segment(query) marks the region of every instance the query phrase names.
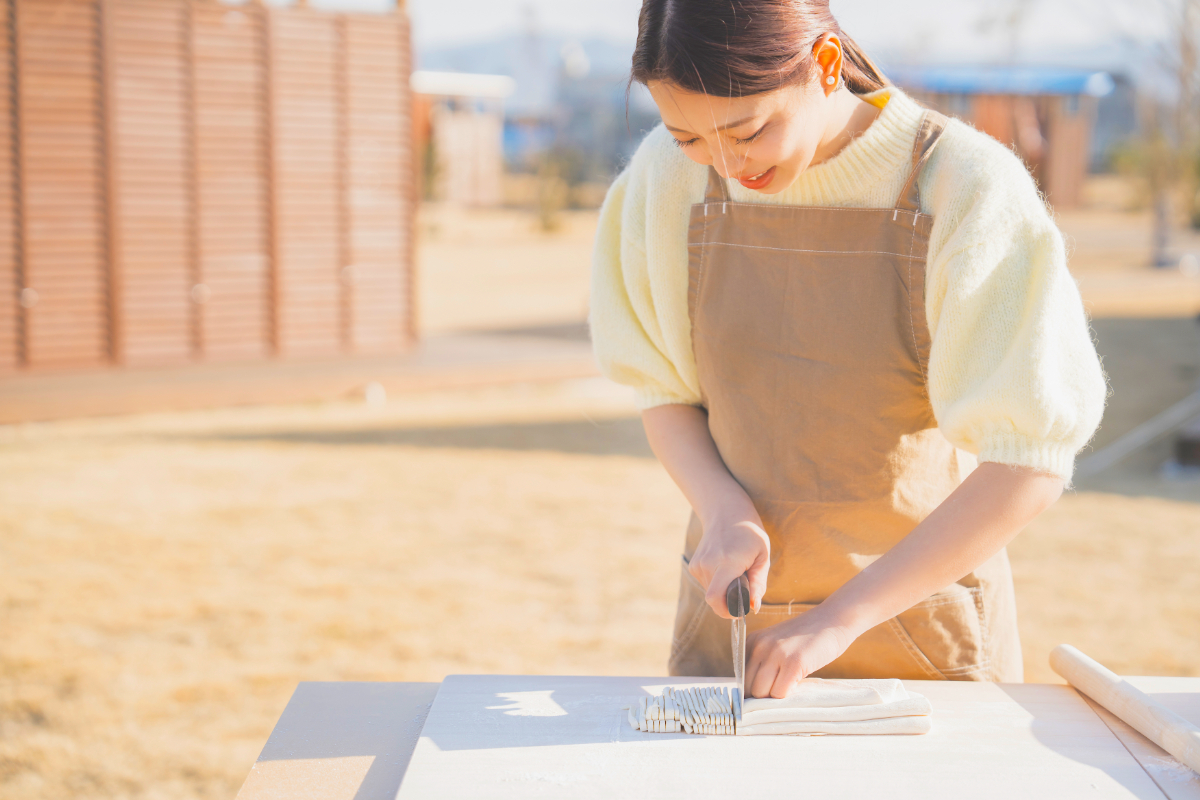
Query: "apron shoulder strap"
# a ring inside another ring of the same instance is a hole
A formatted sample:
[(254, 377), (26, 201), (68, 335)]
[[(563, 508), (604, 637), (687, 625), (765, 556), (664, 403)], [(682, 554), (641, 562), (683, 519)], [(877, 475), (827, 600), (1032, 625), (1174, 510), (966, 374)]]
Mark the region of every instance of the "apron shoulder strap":
[(918, 182), (921, 171), (945, 128), (948, 119), (943, 115), (933, 110), (927, 110), (922, 119), (916, 137), (912, 157), (912, 168), (905, 185), (900, 194), (896, 207), (903, 210), (920, 213), (920, 203)]
[(725, 182), (717, 172), (714, 167), (710, 166), (708, 172), (708, 182), (705, 197), (705, 203), (714, 203), (729, 202), (731, 199), (728, 192), (728, 188)]

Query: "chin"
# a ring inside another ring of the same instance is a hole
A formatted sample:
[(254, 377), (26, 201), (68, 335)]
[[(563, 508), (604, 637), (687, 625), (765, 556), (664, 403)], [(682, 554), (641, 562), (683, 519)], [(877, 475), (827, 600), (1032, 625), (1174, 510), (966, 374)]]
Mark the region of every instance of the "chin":
[(782, 175), (777, 172), (770, 184), (760, 189), (751, 190), (765, 195), (771, 195), (779, 193), (787, 189), (795, 181), (796, 175)]

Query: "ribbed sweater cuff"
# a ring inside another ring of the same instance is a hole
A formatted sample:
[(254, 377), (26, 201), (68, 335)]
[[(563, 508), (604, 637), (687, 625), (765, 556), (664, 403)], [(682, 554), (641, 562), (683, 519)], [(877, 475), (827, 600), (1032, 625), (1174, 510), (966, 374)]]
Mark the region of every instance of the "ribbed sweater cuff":
[(696, 402), (670, 393), (652, 390), (639, 389), (635, 391), (635, 401), (640, 411), (655, 407), (669, 404), (698, 405)]
[(991, 462), (1026, 468), (1059, 476), (1069, 484), (1074, 469), (1075, 449), (1061, 443), (1038, 441), (1016, 433), (1001, 433), (992, 435), (985, 439), (978, 455), (979, 462)]

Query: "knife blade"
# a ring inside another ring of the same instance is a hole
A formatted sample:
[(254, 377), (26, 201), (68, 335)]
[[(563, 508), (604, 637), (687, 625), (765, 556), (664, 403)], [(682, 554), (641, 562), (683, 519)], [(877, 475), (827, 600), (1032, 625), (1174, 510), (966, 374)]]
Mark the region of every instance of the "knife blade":
[(727, 591), (727, 610), (733, 618), (731, 628), (731, 639), (733, 663), (737, 687), (737, 694), (734, 700), (734, 717), (740, 722), (742, 705), (745, 695), (746, 627), (746, 618), (750, 605), (749, 585), (747, 575), (743, 574), (729, 584)]

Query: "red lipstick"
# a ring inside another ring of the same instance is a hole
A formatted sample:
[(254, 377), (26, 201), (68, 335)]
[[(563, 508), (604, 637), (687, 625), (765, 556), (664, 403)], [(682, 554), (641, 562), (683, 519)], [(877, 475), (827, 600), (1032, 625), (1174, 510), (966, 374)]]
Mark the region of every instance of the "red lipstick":
[(776, 167), (773, 167), (757, 175), (749, 177), (739, 177), (738, 180), (741, 185), (749, 189), (756, 190), (761, 190), (770, 184), (776, 172)]

